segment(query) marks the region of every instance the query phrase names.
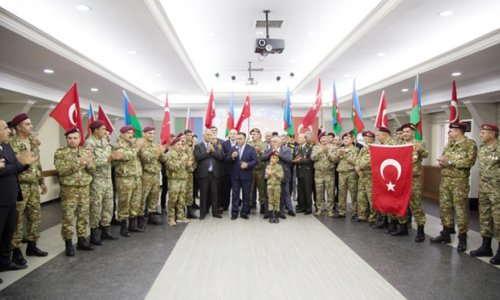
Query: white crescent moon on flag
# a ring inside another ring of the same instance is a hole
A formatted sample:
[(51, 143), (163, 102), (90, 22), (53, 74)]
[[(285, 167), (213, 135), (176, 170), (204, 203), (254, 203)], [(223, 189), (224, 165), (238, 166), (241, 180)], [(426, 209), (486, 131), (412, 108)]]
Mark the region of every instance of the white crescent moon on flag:
[(384, 170), (386, 167), (391, 165), (395, 167), (396, 168), (398, 173), (396, 181), (400, 178), (401, 174), (401, 166), (399, 162), (393, 159), (385, 159), (380, 166), (380, 172), (383, 179), (384, 179), (385, 181)]
[[(301, 130), (303, 129), (303, 125), (302, 123), (300, 124), (299, 125), (297, 129), (298, 134), (301, 134)], [(313, 129), (311, 125), (309, 125), (308, 128), (312, 133), (313, 131)]]
[(74, 126), (76, 126), (76, 123), (74, 119), (74, 115), (76, 110), (76, 105), (74, 102), (70, 107), (68, 111), (68, 115), (70, 123)]
[(381, 123), (382, 125), (383, 126), (387, 128), (388, 128), (388, 126), (385, 122), (384, 124), (385, 117), (387, 114), (387, 112), (385, 108), (382, 113)]
[[(451, 105), (454, 109), (455, 111), (455, 115), (454, 119), (449, 122), (451, 123), (455, 123), (457, 121), (458, 117), (458, 110), (457, 103), (455, 101), (451, 101)], [(450, 113), (451, 115), (451, 110)]]

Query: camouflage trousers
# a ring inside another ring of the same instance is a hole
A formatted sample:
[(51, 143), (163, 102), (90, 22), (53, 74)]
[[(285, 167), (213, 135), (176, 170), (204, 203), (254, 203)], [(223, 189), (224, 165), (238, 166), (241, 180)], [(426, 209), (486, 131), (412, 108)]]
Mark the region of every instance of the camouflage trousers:
[(367, 220), (370, 222), (375, 222), (380, 214), (373, 208), (372, 195), (372, 176), (371, 171), (367, 170), (363, 172), (363, 176), (360, 176), (358, 182), (358, 204), (359, 218), (362, 220)]
[(326, 190), (327, 197), (326, 201), (327, 203), (326, 205), (328, 213), (333, 213), (334, 201), (334, 190), (335, 184), (333, 171), (323, 171), (315, 170), (314, 177), (315, 186), (316, 194), (316, 205), (317, 211), (322, 212), (325, 200), (324, 198), (325, 194), (325, 188)]
[(142, 195), (142, 183), (140, 177), (132, 176), (127, 177), (116, 177), (116, 187), (118, 196), (118, 200), (117, 217), (118, 221), (126, 220), (128, 217), (133, 218), (144, 215), (144, 210), (140, 206)]
[(282, 184), (277, 184), (269, 185), (268, 183), (267, 188), (267, 194), (269, 199), (268, 202), (268, 210), (271, 211), (279, 212), (280, 208), (281, 185)]
[(168, 218), (171, 220), (175, 220), (175, 218), (180, 219), (185, 218), (185, 213), (184, 209), (185, 205), (184, 200), (186, 197), (186, 191), (187, 179), (169, 179), (168, 192), (169, 197), (168, 202)]
[(499, 194), (500, 186), (489, 183), (485, 183), (480, 181), (479, 188), (479, 210), (480, 232), (482, 236), (491, 237), (493, 236), (494, 227), (496, 227), (496, 232), (495, 236), (498, 242), (500, 242), (500, 196)]
[(469, 190), (469, 178), (462, 178), (442, 177), (439, 188), (440, 216), (442, 225), (451, 229), (454, 225), (453, 218), (453, 208), (455, 211), (459, 234), (466, 234), (469, 228), (469, 202), (468, 198)]
[(191, 206), (194, 204), (193, 191), (193, 174), (192, 172), (188, 172), (188, 176), (186, 186), (185, 206)]
[[(412, 190), (411, 199), (409, 205), (413, 216), (418, 226), (424, 226), (426, 222), (425, 212), (424, 212), (421, 200), (421, 195), (422, 187), (421, 180), (420, 176), (414, 176), (412, 179)], [(402, 217), (398, 215), (397, 219), (400, 224), (407, 224), (407, 216)]]
[[(267, 199), (268, 196), (266, 192), (266, 184), (264, 175), (264, 171), (261, 169), (253, 169), (253, 178), (251, 188), (251, 195), (254, 195), (253, 191), (257, 187), (259, 204), (263, 205)], [(251, 203), (256, 203), (256, 199), (252, 199)]]
[(357, 215), (357, 204), (358, 182), (358, 175), (353, 171), (348, 171), (346, 172), (339, 172), (339, 200), (338, 209), (339, 215), (345, 215), (346, 211), (347, 194), (349, 191), (351, 198), (351, 215), (353, 216)]
[(20, 185), (23, 197), (23, 201), (17, 202), (17, 221), (15, 231), (11, 243), (13, 248), (20, 248), (23, 237), (23, 219), (26, 212), (27, 228), (27, 239), (30, 241), (37, 241), (40, 236), (41, 210), (40, 197), (40, 188), (38, 183), (20, 183)]
[(68, 186), (60, 185), (60, 195), (62, 206), (62, 222), (61, 233), (63, 240), (71, 240), (74, 234), (73, 227), (74, 221), (76, 217), (76, 232), (78, 237), (85, 237), (87, 234), (87, 228), (89, 221), (89, 185), (83, 186)]
[(111, 178), (102, 177), (95, 177), (92, 181), (90, 185), (90, 211), (89, 222), (91, 228), (96, 228), (100, 225), (105, 226), (109, 226), (112, 218), (113, 210), (113, 188)]
[[(140, 208), (144, 211), (144, 209), (147, 209), (148, 213), (153, 213), (157, 211), (158, 204), (160, 192), (160, 182), (159, 184), (160, 177), (160, 173), (152, 173), (144, 172), (142, 178), (142, 189), (143, 195), (142, 200), (140, 204)], [(137, 214), (140, 216), (142, 214)]]

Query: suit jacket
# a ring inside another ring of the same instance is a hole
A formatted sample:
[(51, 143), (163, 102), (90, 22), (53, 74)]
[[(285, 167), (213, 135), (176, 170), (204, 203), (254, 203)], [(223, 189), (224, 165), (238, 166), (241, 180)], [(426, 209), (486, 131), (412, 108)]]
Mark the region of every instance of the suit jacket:
[[(226, 155), (225, 160), (232, 164), (231, 168), (231, 172), (230, 174), (232, 179), (251, 180), (253, 179), (253, 174), (252, 170), (257, 163), (257, 155), (256, 151), (254, 147), (248, 144), (245, 144), (241, 159), (238, 157), (232, 159), (231, 155), (234, 151), (238, 151), (238, 146), (231, 147), (229, 152)], [(248, 165), (248, 169), (240, 169), (240, 163), (245, 161)]]
[(194, 155), (197, 162), (197, 167), (195, 171), (197, 178), (205, 178), (209, 176), (209, 172), (210, 162), (212, 165), (212, 170), (213, 176), (217, 178), (222, 175), (222, 170), (220, 162), (224, 159), (223, 152), (219, 151), (217, 146), (214, 147), (215, 151), (211, 153), (208, 153), (204, 141), (194, 146)]
[(28, 168), (30, 166), (23, 166), (17, 159), (13, 150), (9, 144), (2, 143), (1, 145), (3, 149), (0, 153), (0, 159), (5, 159), (5, 167), (0, 170), (0, 206), (6, 206), (16, 204), (16, 200), (18, 201), (22, 201), (22, 195), (19, 183), (18, 177), (18, 173)]
[[(279, 161), (278, 163), (283, 167), (284, 175), (282, 182), (287, 182), (291, 180), (291, 167), (293, 163), (293, 159), (291, 150), (289, 147), (285, 146), (281, 146), (279, 150), (278, 157), (279, 155)], [(272, 149), (267, 151), (261, 156), (261, 161), (266, 161), (266, 168), (270, 161), (270, 155), (272, 151)]]
[(301, 157), (301, 161), (297, 164), (297, 177), (299, 178), (312, 177), (314, 176), (314, 170), (313, 166), (314, 162), (311, 158), (312, 150), (312, 146), (304, 143), (303, 147), (299, 145), (295, 149), (295, 154)]
[[(226, 175), (230, 175), (232, 164), (232, 162), (230, 161), (224, 160), (223, 163), (224, 174)], [(222, 145), (223, 147), (224, 153), (224, 157), (228, 154), (232, 147), (231, 142), (230, 140), (225, 140)], [(236, 141), (235, 142), (236, 144)]]

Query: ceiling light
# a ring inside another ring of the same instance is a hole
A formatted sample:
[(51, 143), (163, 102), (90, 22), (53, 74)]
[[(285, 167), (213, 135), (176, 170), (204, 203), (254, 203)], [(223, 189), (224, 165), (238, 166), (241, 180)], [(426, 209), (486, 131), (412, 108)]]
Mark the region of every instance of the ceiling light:
[(408, 88), (404, 88), (402, 89), (401, 90), (401, 91), (406, 93), (407, 92), (410, 90)]
[(447, 17), (452, 15), (454, 14), (453, 11), (447, 10), (448, 11), (443, 11), (439, 13), (439, 16), (443, 17)]
[(291, 59), (290, 62), (292, 63), (296, 63), (296, 59)]
[(314, 36), (317, 34), (314, 32), (309, 32), (306, 34), (310, 37)]
[(385, 53), (381, 52), (380, 52), (376, 54), (378, 57), (384, 57), (385, 55)]
[(80, 4), (78, 5), (77, 5), (74, 7), (78, 10), (86, 12), (91, 10), (91, 7), (89, 6), (84, 5)]
[(260, 32), (256, 32), (257, 35), (264, 35), (264, 33), (259, 31)]
[(50, 69), (44, 69), (43, 72), (47, 74), (53, 74), (54, 72), (54, 70)]
[(350, 77), (352, 75), (348, 74), (344, 74), (343, 76), (346, 78)]
[(135, 55), (138, 53), (134, 50), (129, 50), (127, 53), (131, 55)]
[(91, 88), (90, 91), (94, 92), (98, 92), (98, 88)]
[(155, 77), (159, 77), (163, 76), (159, 73), (154, 74)]
[(460, 76), (463, 74), (460, 72), (455, 72), (451, 74), (451, 76), (456, 77)]
[(215, 32), (208, 32), (207, 35), (212, 37), (215, 36)]

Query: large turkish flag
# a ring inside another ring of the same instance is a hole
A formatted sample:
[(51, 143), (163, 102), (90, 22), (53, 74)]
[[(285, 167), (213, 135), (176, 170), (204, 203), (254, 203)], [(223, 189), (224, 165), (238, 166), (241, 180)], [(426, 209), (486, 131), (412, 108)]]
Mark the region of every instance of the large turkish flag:
[(62, 128), (66, 131), (76, 126), (79, 129), (81, 137), (80, 145), (84, 145), (83, 144), (85, 140), (84, 137), (82, 121), (81, 117), (80, 106), (77, 88), (77, 84), (75, 82), (62, 99), (56, 106), (50, 114), (50, 116), (56, 120), (60, 124)]
[(370, 149), (372, 172), (373, 204), (373, 208), (382, 213), (395, 214), (401, 216), (406, 216), (407, 211), (412, 190), (412, 167), (413, 145), (399, 145), (395, 146), (377, 145), (371, 144)]

